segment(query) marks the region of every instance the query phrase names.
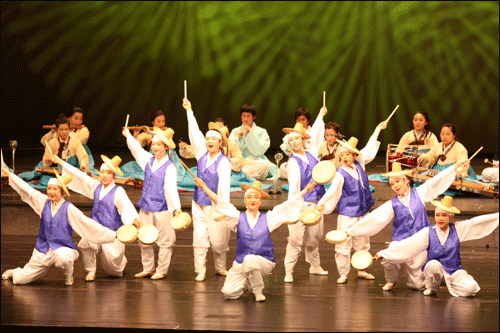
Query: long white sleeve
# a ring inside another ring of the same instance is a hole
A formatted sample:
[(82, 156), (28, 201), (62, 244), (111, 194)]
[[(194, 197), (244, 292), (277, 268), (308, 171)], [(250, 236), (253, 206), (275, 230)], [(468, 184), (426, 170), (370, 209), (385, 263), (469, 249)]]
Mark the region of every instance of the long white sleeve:
[(410, 259), (414, 257), (421, 252), (427, 249), (429, 242), (429, 227), (425, 227), (419, 231), (415, 234), (401, 241), (395, 242), (391, 242), (390, 246), (386, 249), (378, 252), (379, 257), (382, 257), (390, 261), (398, 263), (405, 262)]
[(425, 183), (417, 187), (416, 190), (420, 198), (424, 203), (434, 199), (448, 189), (455, 178), (456, 172), (453, 165), (440, 172), (435, 176), (426, 181)]
[(361, 236), (373, 236), (379, 232), (393, 220), (394, 216), (394, 212), (391, 201), (388, 201), (367, 215), (357, 222), (352, 226), (346, 229), (346, 232), (350, 235), (354, 237)]
[(189, 139), (197, 160), (205, 154), (207, 150), (205, 143), (205, 137), (200, 130), (193, 112), (192, 110), (188, 110), (187, 113), (188, 125)]
[(246, 148), (250, 151), (252, 155), (256, 156), (260, 156), (264, 155), (270, 146), (270, 137), (265, 129), (258, 127), (255, 123), (253, 127), (247, 134), (243, 136), (243, 140), (245, 140), (246, 144)]
[(217, 171), (219, 180), (217, 193), (218, 197), (229, 202), (230, 198), (230, 194), (231, 172), (231, 164), (228, 158), (223, 157), (220, 162)]
[(341, 197), (342, 193), (343, 184), (345, 179), (341, 173), (337, 172), (334, 177), (334, 178), (330, 187), (323, 197), (319, 200), (318, 205), (319, 206), (323, 205), (324, 207), (323, 213), (324, 215), (332, 213)]
[(69, 204), (67, 212), (68, 214), (68, 221), (71, 226), (76, 233), (83, 238), (87, 239), (92, 242), (98, 244), (102, 244), (112, 242), (116, 239), (116, 232), (104, 226), (83, 214), (80, 210), (76, 208), (73, 204)]
[(303, 198), (299, 192), (290, 199), (276, 206), (271, 210), (267, 212), (267, 219), (268, 227), (271, 233), (280, 226), (292, 216), (296, 216), (300, 213), (300, 209), (304, 203)]
[(40, 216), (48, 198), (48, 197), (30, 186), (30, 185), (13, 173), (9, 173), (9, 185), (20, 195), (22, 200), (28, 204), (34, 210), (36, 214)]
[(154, 155), (144, 150), (139, 142), (136, 141), (130, 133), (128, 133), (127, 138), (127, 145), (131, 152), (134, 158), (140, 167), (145, 171), (145, 167), (150, 160), (153, 156)]
[(63, 175), (69, 174), (72, 178), (72, 181), (68, 184), (68, 188), (75, 192), (79, 193), (91, 199), (94, 199), (94, 192), (96, 188), (100, 183), (100, 181), (89, 176), (85, 173), (76, 168), (68, 163), (63, 163)]
[(216, 211), (226, 216), (222, 222), (215, 222), (218, 223), (225, 223), (228, 228), (233, 232), (237, 232), (237, 228), (239, 220), (240, 215), (240, 211), (232, 204), (228, 201), (227, 201), (220, 198), (217, 200)]
[(132, 224), (135, 219), (139, 217), (139, 215), (135, 207), (122, 187), (116, 189), (114, 197), (114, 204), (118, 211), (121, 217), (123, 224)]
[(496, 213), (478, 216), (471, 219), (455, 223), (455, 226), (459, 240), (462, 242), (471, 240), (480, 239), (488, 235), (494, 231), (499, 225), (499, 212)]
[[(169, 212), (172, 212), (181, 207), (180, 200), (178, 193), (177, 184), (177, 168), (173, 162), (167, 168), (165, 174), (164, 187), (165, 191), (164, 192)], [(168, 157), (163, 157), (166, 158)]]
[(288, 180), (289, 184), (288, 199), (291, 199), (293, 196), (301, 191), (300, 187), (301, 183), (301, 175), (300, 168), (297, 162), (294, 158), (289, 158), (287, 164)]
[(319, 149), (324, 140), (325, 126), (323, 119), (321, 117), (317, 117), (309, 133), (311, 137), (309, 140), (311, 146), (311, 150), (316, 151), (316, 156), (315, 156), (317, 159), (317, 152)]
[(380, 146), (380, 141), (378, 141), (374, 134), (376, 134), (374, 132), (370, 138), (365, 147), (361, 150), (360, 149), (361, 155), (356, 157), (356, 159), (365, 169), (365, 165), (371, 162), (376, 156)]

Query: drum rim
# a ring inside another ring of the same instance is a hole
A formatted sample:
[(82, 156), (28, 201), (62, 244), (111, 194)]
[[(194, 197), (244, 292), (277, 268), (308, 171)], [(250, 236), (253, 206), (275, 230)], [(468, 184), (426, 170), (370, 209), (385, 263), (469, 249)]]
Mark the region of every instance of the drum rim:
[[(132, 224), (124, 224), (116, 231), (118, 240), (121, 242), (126, 244), (134, 242), (137, 239), (138, 235), (138, 229)], [(128, 240), (124, 240), (120, 239), (119, 234), (122, 234), (118, 231), (121, 229), (123, 230), (126, 229), (134, 230), (131, 228), (135, 228), (136, 231), (134, 235)]]
[[(186, 229), (191, 225), (192, 221), (192, 219), (190, 215), (186, 212), (181, 212), (173, 218), (171, 224), (172, 228), (176, 231), (181, 231)], [(182, 216), (186, 216), (187, 223), (183, 226), (179, 227), (174, 226), (176, 221), (178, 221)]]
[[(155, 243), (157, 241), (159, 234), (158, 229), (152, 224), (146, 224), (142, 226), (138, 231), (137, 237), (141, 243), (148, 245)], [(150, 228), (154, 228), (155, 231), (156, 229), (156, 237), (154, 241), (148, 242), (147, 242), (140, 237), (140, 230), (145, 227)]]
[[(335, 178), (336, 170), (335, 165), (331, 160), (327, 160), (325, 161), (321, 161), (316, 164), (312, 171), (312, 176), (313, 180), (322, 185), (326, 184), (333, 180), (334, 176)], [(325, 165), (328, 163), (332, 163), (333, 167), (333, 173), (330, 178), (326, 181), (318, 181), (314, 175), (317, 174), (318, 171), (315, 172), (315, 170), (318, 170), (318, 165)]]
[[(305, 225), (310, 226), (318, 224), (321, 220), (321, 213), (317, 210), (319, 209), (313, 208), (308, 208), (301, 212), (299, 220)], [(302, 216), (306, 211), (316, 212), (314, 213), (318, 215), (318, 219), (312, 222), (305, 222), (302, 220)]]
[[(373, 262), (373, 257), (369, 251), (367, 250), (361, 250), (354, 253), (351, 258), (351, 264), (355, 269), (360, 270), (364, 270), (368, 269), (372, 266)], [(370, 258), (371, 259), (369, 264), (365, 267), (356, 267), (356, 266), (353, 262), (356, 258), (361, 256), (362, 255), (368, 258), (368, 254)]]
[[(332, 230), (328, 232), (327, 232), (325, 236), (325, 240), (330, 243), (333, 244), (339, 244), (344, 243), (347, 239), (348, 237), (347, 232), (346, 232), (342, 230)], [(332, 232), (339, 233), (343, 232), (345, 237), (341, 240), (334, 240), (328, 239), (328, 235), (332, 233), (334, 233)]]

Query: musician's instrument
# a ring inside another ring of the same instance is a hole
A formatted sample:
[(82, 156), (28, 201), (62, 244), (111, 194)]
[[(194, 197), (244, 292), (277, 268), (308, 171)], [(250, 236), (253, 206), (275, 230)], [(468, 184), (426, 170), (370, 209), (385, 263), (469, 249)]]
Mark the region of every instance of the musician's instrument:
[(319, 184), (326, 184), (333, 180), (334, 177), (336, 173), (336, 168), (334, 162), (330, 160), (325, 160), (327, 161), (322, 161), (316, 164), (312, 171), (312, 177), (314, 181), (315, 181)]
[(386, 173), (392, 171), (392, 162), (399, 162), (404, 170), (407, 169), (412, 169), (418, 166), (417, 159), (421, 153), (429, 151), (433, 147), (430, 145), (407, 145), (389, 144), (387, 149), (386, 156)]
[[(450, 186), (450, 189), (468, 192), (479, 194), (487, 196), (498, 197), (499, 191), (495, 190), (493, 184), (488, 184), (488, 185), (478, 182), (469, 181), (457, 176)], [(434, 169), (430, 169), (424, 174), (414, 173), (406, 175), (408, 178), (416, 183), (423, 183), (427, 180), (435, 176), (439, 173), (439, 170)]]
[(137, 239), (138, 233), (138, 231), (135, 225), (131, 224), (125, 224), (118, 229), (116, 233), (116, 236), (119, 241), (125, 244), (129, 244), (133, 242)]
[(184, 212), (181, 212), (174, 217), (172, 218), (171, 225), (174, 230), (178, 231), (182, 231), (188, 228), (192, 221), (191, 217), (188, 213)]
[(351, 263), (354, 268), (360, 271), (363, 271), (371, 267), (373, 263), (373, 258), (370, 252), (365, 250), (361, 250), (354, 253), (351, 258)]
[[(42, 125), (42, 129), (52, 129), (56, 128), (56, 125)], [(70, 126), (70, 130), (75, 129), (80, 129), (85, 127), (85, 125), (81, 124), (83, 125), (74, 126)]]
[(306, 209), (302, 212), (300, 216), (300, 220), (304, 225), (308, 226), (312, 226), (317, 224), (320, 222), (322, 214), (320, 213), (318, 209), (310, 208), (311, 209)]
[(332, 244), (339, 244), (343, 243), (347, 240), (348, 236), (346, 232), (341, 230), (334, 230), (330, 231), (326, 234), (325, 239), (328, 242)]
[(154, 225), (150, 224), (145, 224), (147, 225), (143, 225), (139, 230), (137, 236), (140, 242), (146, 245), (150, 245), (156, 242), (158, 238), (159, 234), (157, 229)]
[[(137, 178), (131, 179), (133, 178), (128, 177), (124, 179), (116, 177), (115, 178), (115, 183), (121, 185), (128, 186), (132, 186), (136, 188), (142, 188), (144, 181), (143, 179)], [(59, 175), (62, 175), (62, 171), (54, 168), (36, 168), (36, 171), (40, 173), (47, 174), (55, 175), (56, 171)], [(95, 179), (99, 179), (99, 176), (95, 175), (90, 175), (91, 177)]]

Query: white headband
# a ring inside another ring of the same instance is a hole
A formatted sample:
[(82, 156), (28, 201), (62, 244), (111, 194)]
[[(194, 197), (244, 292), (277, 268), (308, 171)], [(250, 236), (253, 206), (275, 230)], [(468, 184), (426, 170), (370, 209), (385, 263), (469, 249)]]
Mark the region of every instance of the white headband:
[(51, 178), (48, 183), (48, 185), (54, 185), (61, 186), (61, 185), (57, 179), (58, 178)]
[(303, 135), (296, 132), (293, 132), (293, 131), (289, 133), (289, 139), (296, 136), (304, 138), (304, 137)]
[(160, 138), (156, 135), (154, 135), (152, 139), (152, 142), (157, 141), (162, 142)]
[(245, 192), (244, 196), (245, 196), (250, 192), (254, 191), (257, 192), (262, 198), (262, 195), (258, 190), (253, 187), (249, 187)]
[(438, 206), (436, 206), (435, 211), (435, 213), (444, 213), (450, 216), (450, 217), (454, 217), (455, 214), (444, 209)]
[(221, 134), (218, 131), (214, 130), (211, 130), (207, 131), (205, 138), (212, 137), (216, 137), (220, 140), (222, 140)]

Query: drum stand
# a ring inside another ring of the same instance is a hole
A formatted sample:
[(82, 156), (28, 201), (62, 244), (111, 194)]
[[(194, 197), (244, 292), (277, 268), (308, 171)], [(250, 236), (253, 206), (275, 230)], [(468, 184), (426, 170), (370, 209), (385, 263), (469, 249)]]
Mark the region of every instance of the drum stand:
[(280, 194), (281, 192), (279, 189), (279, 162), (283, 157), (284, 156), (280, 153), (276, 153), (275, 156), (277, 171), (275, 175), (274, 176), (272, 188), (273, 189), (269, 191), (269, 194)]

